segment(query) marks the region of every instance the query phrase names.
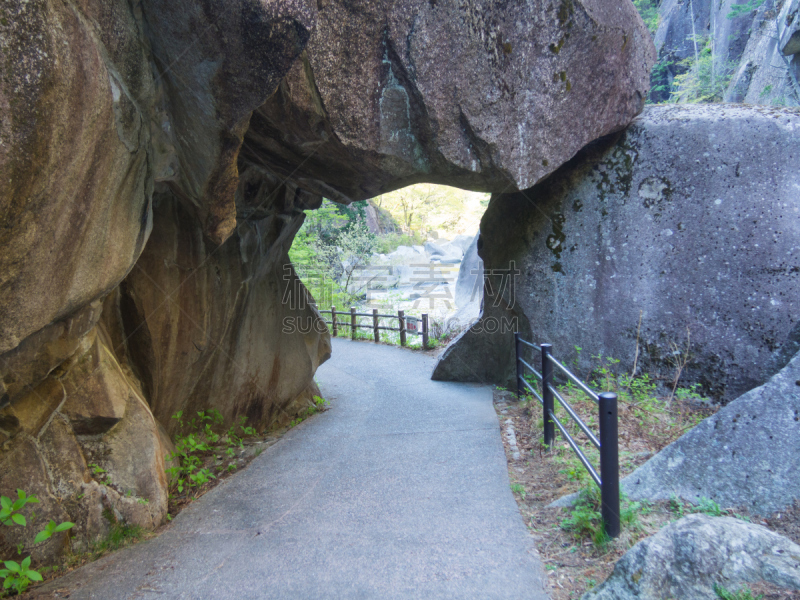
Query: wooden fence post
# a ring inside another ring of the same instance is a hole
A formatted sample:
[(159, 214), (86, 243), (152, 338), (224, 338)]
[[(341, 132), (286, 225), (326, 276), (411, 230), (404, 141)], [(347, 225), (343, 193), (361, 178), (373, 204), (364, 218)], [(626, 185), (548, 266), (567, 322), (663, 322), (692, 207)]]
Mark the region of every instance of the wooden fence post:
[(428, 319), (428, 314), (422, 314), (422, 343), (423, 349), (428, 349), (429, 342)]
[(380, 342), (379, 331), (379, 324), (378, 309), (373, 309), (373, 319), (374, 341), (378, 344)]
[(350, 310), (351, 314), (351, 339), (356, 340), (357, 321), (356, 312), (356, 308), (352, 306)]
[(337, 337), (338, 327), (337, 329), (337, 324), (336, 311), (335, 306), (331, 306), (332, 326), (332, 333), (333, 337)]
[(406, 346), (406, 335), (404, 310), (398, 310), (398, 314), (400, 333), (400, 343), (402, 347)]

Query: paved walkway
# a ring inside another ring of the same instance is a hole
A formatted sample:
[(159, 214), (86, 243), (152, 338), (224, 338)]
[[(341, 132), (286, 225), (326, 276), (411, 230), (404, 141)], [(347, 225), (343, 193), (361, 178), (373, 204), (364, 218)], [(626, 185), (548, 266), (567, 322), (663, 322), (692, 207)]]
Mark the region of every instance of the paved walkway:
[(405, 598), (544, 599), (542, 568), (510, 491), (506, 462), (489, 387), (430, 381), (433, 359), (420, 353), (386, 346), (335, 339), (333, 358), (319, 369), (317, 379), (332, 408), (294, 428), (241, 473), (227, 480), (180, 514), (160, 537), (102, 559), (52, 584), (71, 599), (164, 598), (218, 599), (283, 598), (314, 599), (353, 598)]

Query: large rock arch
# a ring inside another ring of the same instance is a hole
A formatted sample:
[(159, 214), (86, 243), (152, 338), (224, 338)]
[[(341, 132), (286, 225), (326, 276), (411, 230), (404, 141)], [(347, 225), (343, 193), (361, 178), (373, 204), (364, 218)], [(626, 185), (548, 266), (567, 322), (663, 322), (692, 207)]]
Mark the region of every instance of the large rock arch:
[[(314, 392), (313, 372), (330, 351), (328, 336), (314, 329), (288, 334), (280, 326), (285, 317), (318, 319), (285, 256), (306, 209), (317, 207), (323, 195), (347, 203), (422, 180), (497, 192), (529, 188), (593, 139), (625, 127), (642, 108), (654, 55), (652, 44), (632, 4), (615, 0), (453, 1), (237, 0), (221, 4), (189, 0), (26, 2), (13, 0), (0, 10), (0, 49), (4, 58), (0, 86), (0, 200), (4, 224), (0, 232), (0, 494), (21, 487), (40, 496), (43, 515), (78, 521), (76, 543), (102, 534), (104, 507), (144, 527), (158, 526), (166, 511), (166, 482), (163, 473), (171, 411), (216, 407), (230, 420), (243, 415), (256, 427), (268, 427), (300, 411)], [(104, 487), (91, 479), (87, 462), (102, 463), (117, 484)], [(4, 530), (0, 552), (18, 542)], [(50, 557), (60, 549), (52, 544), (37, 552)]]

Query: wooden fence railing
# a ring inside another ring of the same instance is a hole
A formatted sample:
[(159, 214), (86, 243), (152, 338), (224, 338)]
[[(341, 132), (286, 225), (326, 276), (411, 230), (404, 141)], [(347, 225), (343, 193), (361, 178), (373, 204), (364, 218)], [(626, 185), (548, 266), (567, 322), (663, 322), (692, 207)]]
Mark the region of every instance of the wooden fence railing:
[[(373, 309), (371, 313), (358, 313), (356, 307), (351, 307), (349, 312), (343, 311), (337, 311), (335, 306), (331, 306), (331, 310), (319, 310), (320, 314), (332, 316), (330, 320), (325, 320), (325, 323), (331, 326), (331, 332), (334, 337), (338, 336), (339, 327), (350, 328), (351, 339), (355, 340), (357, 329), (372, 329), (375, 343), (380, 342), (380, 331), (388, 331), (399, 332), (401, 346), (407, 346), (407, 335), (422, 335), (422, 349), (429, 349), (429, 319), (428, 314), (422, 314), (420, 319), (410, 316), (406, 316), (403, 310), (398, 310), (396, 314), (380, 314), (377, 309)], [(400, 327), (388, 327), (380, 325), (380, 319), (397, 319)], [(359, 324), (359, 318), (371, 317), (373, 321), (369, 324)], [(346, 318), (349, 315), (349, 324)], [(345, 317), (343, 321), (339, 319)]]

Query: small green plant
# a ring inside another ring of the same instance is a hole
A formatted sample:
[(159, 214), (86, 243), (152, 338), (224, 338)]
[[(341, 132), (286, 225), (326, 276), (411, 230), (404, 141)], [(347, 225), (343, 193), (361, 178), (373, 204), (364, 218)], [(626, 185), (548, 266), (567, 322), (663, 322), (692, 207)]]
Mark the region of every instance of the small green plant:
[[(24, 593), (33, 581), (42, 581), (42, 576), (38, 571), (30, 568), (31, 555), (19, 562), (10, 560), (2, 562), (5, 568), (0, 569), (0, 577), (3, 581), (3, 590), (16, 592), (18, 594)], [(34, 504), (40, 502), (35, 495), (28, 495), (25, 491), (17, 489), (17, 499), (12, 501), (10, 497), (0, 496), (0, 522), (3, 526), (12, 527), (19, 526), (25, 528), (28, 524), (28, 520), (20, 511), (28, 504)], [(74, 523), (64, 522), (58, 524), (51, 519), (43, 530), (35, 535), (34, 544), (37, 545), (51, 538), (55, 533), (64, 532), (74, 527)], [(24, 549), (24, 544), (17, 544), (17, 553), (21, 555)], [(35, 513), (31, 513), (31, 521), (33, 521)]]
[(719, 599), (724, 600), (760, 600), (764, 597), (763, 595), (753, 596), (753, 594), (749, 587), (743, 586), (735, 591), (729, 591), (722, 584), (715, 583), (713, 587), (714, 591)]
[(3, 590), (12, 590), (19, 594), (24, 593), (27, 589), (31, 582), (35, 581), (39, 582), (43, 580), (42, 575), (36, 570), (30, 569), (31, 557), (27, 556), (20, 564), (15, 561), (4, 561), (4, 569), (0, 569), (0, 578), (4, 579)]
[(698, 512), (706, 514), (710, 516), (721, 516), (725, 513), (721, 508), (718, 503), (711, 499), (703, 497), (701, 497), (698, 504), (697, 511)]
[(107, 552), (116, 550), (132, 544), (140, 540), (144, 535), (144, 530), (139, 526), (118, 522), (110, 510), (105, 510), (103, 513), (104, 518), (110, 523), (111, 527), (108, 536), (100, 542), (93, 544), (92, 549), (93, 554), (97, 557)]
[[(601, 505), (601, 492), (598, 486), (591, 484), (580, 491), (578, 498), (572, 508), (570, 516), (561, 523), (562, 528), (573, 533), (577, 539), (589, 538), (597, 549), (604, 550), (611, 541), (605, 530), (600, 509)], [(642, 503), (629, 501), (626, 495), (620, 491), (620, 523), (623, 528), (636, 530), (642, 528), (638, 518), (644, 509)]]
[(749, 1), (739, 4), (733, 4), (731, 7), (731, 11), (725, 16), (729, 19), (735, 19), (740, 17), (749, 15), (763, 4), (764, 0), (747, 0)]
[(604, 548), (610, 540), (605, 531), (600, 510), (600, 489), (596, 486), (592, 485), (582, 490), (572, 508), (570, 516), (562, 521), (561, 528), (571, 532), (577, 539), (589, 538), (597, 548)]
[(526, 492), (524, 486), (520, 484), (512, 484), (511, 487), (512, 492), (519, 494), (523, 500), (524, 500), (526, 496)]

